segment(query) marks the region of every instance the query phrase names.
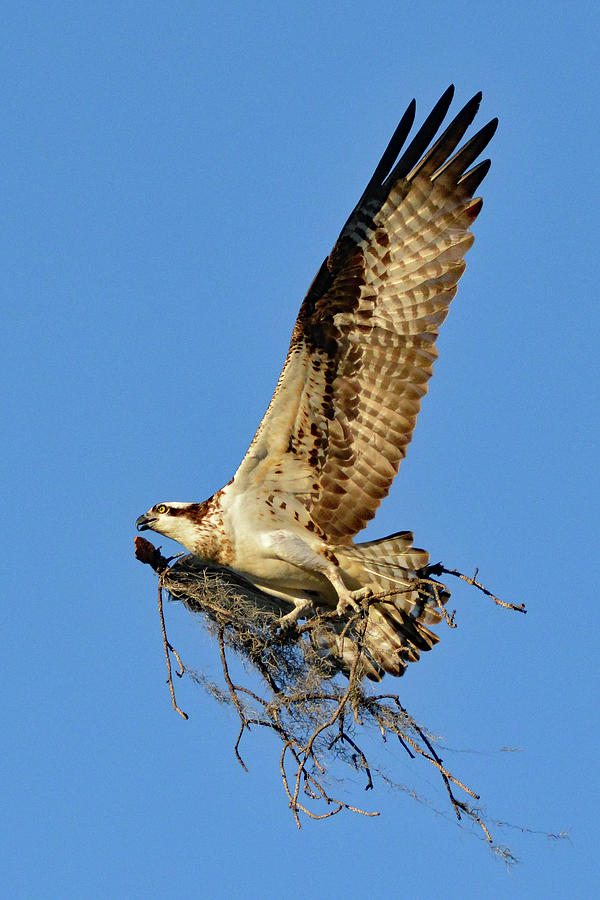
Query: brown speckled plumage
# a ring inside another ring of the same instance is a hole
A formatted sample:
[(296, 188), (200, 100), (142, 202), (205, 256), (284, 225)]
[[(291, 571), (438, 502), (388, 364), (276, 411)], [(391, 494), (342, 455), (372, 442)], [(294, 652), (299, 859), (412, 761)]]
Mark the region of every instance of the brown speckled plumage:
[[(392, 602), (371, 605), (366, 647), (372, 662), (371, 678), (386, 671), (396, 675), (438, 640), (428, 626), (439, 623), (441, 598), (413, 589), (419, 572), (428, 562), (428, 552), (414, 548), (412, 534), (406, 531), (378, 541), (356, 544), (353, 537), (371, 520), (390, 487), (409, 444), (437, 355), (435, 342), (465, 268), (464, 256), (474, 242), (470, 229), (483, 204), (473, 196), (489, 168), (489, 159), (471, 167), (492, 136), (498, 121), (492, 120), (456, 151), (479, 106), (481, 94), (469, 101), (432, 145), (452, 101), (453, 89), (449, 88), (404, 150), (415, 115), (414, 100), (408, 107), (363, 194), (307, 292), (294, 327), (286, 361), (270, 405), (233, 480), (210, 500), (173, 511), (186, 524), (177, 529), (155, 518), (147, 526), (171, 535), (205, 559), (232, 567), (264, 589), (291, 599), (303, 615), (310, 600), (342, 610), (365, 587), (373, 592), (398, 590)], [(329, 652), (348, 661), (352, 654), (329, 636)]]
[[(272, 440), (272, 430), (282, 418), (281, 405), (287, 403), (292, 414), (287, 453), (308, 465), (317, 484), (303, 499), (313, 520), (321, 526), (331, 540), (346, 543), (367, 524), (388, 491), (409, 444), (437, 354), (435, 342), (465, 268), (464, 256), (474, 240), (469, 230), (483, 203), (472, 196), (489, 167), (489, 160), (464, 173), (494, 134), (496, 119), (480, 130), (454, 157), (450, 158), (478, 109), (481, 94), (467, 104), (423, 158), (419, 158), (442, 122), (454, 93), (449, 88), (391, 172), (414, 118), (414, 104), (410, 105), (365, 192), (311, 286), (301, 307), (277, 390), (249, 451)], [(307, 371), (303, 391), (285, 394), (286, 383), (300, 366)]]
[(186, 508), (168, 507), (168, 514), (172, 516), (183, 516), (192, 521), (197, 528), (198, 540), (192, 551), (198, 556), (224, 566), (230, 566), (234, 559), (231, 542), (224, 524), (220, 503), (222, 493), (222, 489), (205, 501), (189, 504)]

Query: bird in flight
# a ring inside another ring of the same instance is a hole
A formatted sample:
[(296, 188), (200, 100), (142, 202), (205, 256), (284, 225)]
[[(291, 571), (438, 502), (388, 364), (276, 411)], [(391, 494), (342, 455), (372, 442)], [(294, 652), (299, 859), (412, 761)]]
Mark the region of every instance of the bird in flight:
[[(449, 109), (455, 88), (449, 87), (407, 145), (415, 114), (415, 100), (409, 104), (361, 197), (308, 290), (295, 323), (288, 354), (271, 402), (237, 471), (228, 484), (204, 502), (160, 502), (137, 519), (137, 530), (151, 529), (180, 543), (201, 560), (233, 570), (262, 590), (294, 605), (279, 623), (285, 629), (317, 609), (336, 609), (341, 621), (370, 598), (385, 594), (385, 600), (370, 602), (364, 641), (366, 675), (378, 679), (386, 672), (397, 675), (439, 640), (429, 627), (441, 621), (441, 608), (450, 593), (422, 587), (430, 555), (413, 546), (413, 534), (405, 530), (376, 541), (355, 542), (353, 537), (365, 527), (388, 492), (411, 439), (437, 354), (435, 342), (465, 268), (464, 256), (474, 242), (471, 227), (483, 204), (474, 194), (490, 167), (489, 159), (475, 163), (497, 129), (495, 118), (456, 150), (479, 108), (482, 94), (475, 95), (435, 140)], [(328, 652), (349, 664), (357, 650), (343, 635), (328, 636)]]

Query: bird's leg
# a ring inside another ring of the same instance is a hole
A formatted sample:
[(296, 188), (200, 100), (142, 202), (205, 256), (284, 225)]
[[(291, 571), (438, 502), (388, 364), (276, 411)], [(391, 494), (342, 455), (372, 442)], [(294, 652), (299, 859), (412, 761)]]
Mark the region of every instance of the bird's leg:
[[(274, 557), (288, 562), (301, 569), (325, 576), (337, 593), (338, 599), (336, 610), (339, 615), (344, 615), (351, 611), (360, 612), (361, 604), (371, 593), (369, 587), (351, 591), (343, 581), (339, 564), (337, 560), (324, 543), (318, 550), (313, 548), (299, 535), (283, 529), (279, 529), (270, 533), (264, 540), (264, 545)], [(301, 606), (300, 611), (294, 610), (280, 620), (293, 624), (306, 608)]]

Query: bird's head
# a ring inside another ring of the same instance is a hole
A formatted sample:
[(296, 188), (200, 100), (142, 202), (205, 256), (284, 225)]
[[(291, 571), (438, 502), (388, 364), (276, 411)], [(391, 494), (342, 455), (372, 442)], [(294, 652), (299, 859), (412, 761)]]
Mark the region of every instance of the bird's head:
[(199, 536), (198, 523), (198, 510), (201, 504), (170, 501), (157, 504), (136, 520), (137, 531), (152, 530), (176, 541), (192, 552)]

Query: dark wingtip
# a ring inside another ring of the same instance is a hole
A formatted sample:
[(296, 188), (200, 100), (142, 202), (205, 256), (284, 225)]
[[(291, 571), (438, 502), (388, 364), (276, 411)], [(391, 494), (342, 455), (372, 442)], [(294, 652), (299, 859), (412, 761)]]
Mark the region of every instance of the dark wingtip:
[(491, 161), (489, 158), (484, 160), (463, 175), (458, 182), (468, 194), (472, 196), (488, 173), (491, 166)]

